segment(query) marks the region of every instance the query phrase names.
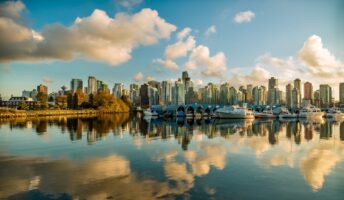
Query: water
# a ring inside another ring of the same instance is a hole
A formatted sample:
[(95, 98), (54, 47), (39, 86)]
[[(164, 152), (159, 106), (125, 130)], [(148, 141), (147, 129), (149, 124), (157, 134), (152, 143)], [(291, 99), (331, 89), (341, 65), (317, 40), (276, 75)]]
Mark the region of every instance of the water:
[(9, 199), (293, 199), (344, 199), (344, 122), (338, 122), (322, 120), (312, 121), (303, 121), (253, 120), (211, 120), (191, 121), (155, 119), (151, 120), (122, 114), (88, 118), (75, 118), (59, 117), (28, 120), (20, 119), (0, 122), (0, 198)]

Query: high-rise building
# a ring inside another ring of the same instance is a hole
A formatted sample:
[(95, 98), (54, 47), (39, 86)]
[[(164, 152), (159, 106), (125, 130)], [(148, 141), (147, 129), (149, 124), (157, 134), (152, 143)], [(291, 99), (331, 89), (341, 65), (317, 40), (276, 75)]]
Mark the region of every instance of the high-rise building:
[(70, 88), (71, 92), (74, 92), (78, 90), (83, 90), (83, 81), (80, 79), (72, 79), (70, 83), (71, 87)]
[(341, 105), (344, 105), (344, 82), (343, 82), (339, 84), (339, 101)]
[(294, 88), (298, 89), (298, 90), (300, 93), (301, 96), (301, 80), (297, 78), (297, 79), (294, 80)]
[(266, 87), (262, 86), (258, 87), (260, 86), (256, 86), (252, 89), (253, 99), (253, 104), (258, 105), (265, 105), (267, 101), (267, 96)]
[(316, 107), (320, 107), (320, 92), (321, 91), (317, 90), (313, 93), (314, 98), (313, 103)]
[(252, 96), (252, 92), (253, 86), (250, 84), (248, 84), (246, 90), (246, 99), (248, 103), (252, 103), (253, 97)]
[(139, 103), (139, 85), (135, 84), (130, 84), (129, 97), (131, 102), (133, 106), (137, 106)]
[(268, 85), (268, 96), (267, 103), (270, 105), (274, 105), (279, 104), (279, 97), (278, 93), (279, 95), (278, 84), (278, 79), (276, 79), (273, 77), (272, 76), (269, 80)]
[(121, 98), (123, 95), (124, 84), (122, 83), (115, 83), (112, 91), (114, 97), (115, 96), (117, 98)]
[(159, 94), (159, 104), (162, 105), (168, 105), (172, 104), (172, 83), (169, 81), (162, 81), (161, 86), (161, 88)]
[(87, 90), (88, 94), (96, 94), (97, 92), (97, 81), (95, 77), (93, 76), (89, 76), (88, 79), (88, 88)]
[(142, 86), (141, 84), (140, 91), (140, 95), (141, 107), (144, 108), (148, 108), (149, 106), (150, 101), (149, 103), (148, 89), (149, 85), (145, 83)]
[(220, 86), (219, 102), (221, 104), (229, 104), (229, 97), (230, 91), (230, 87), (229, 83), (225, 83)]
[(304, 85), (304, 100), (308, 100), (308, 101), (312, 102), (313, 98), (313, 88), (312, 83), (308, 82), (305, 82)]
[(292, 95), (293, 85), (289, 83), (288, 85), (287, 83), (286, 90), (286, 103), (287, 107), (290, 107), (288, 108), (292, 107)]
[(294, 108), (300, 108), (301, 104), (301, 95), (299, 90), (295, 87), (294, 87), (292, 91), (292, 103), (291, 107)]
[(329, 85), (325, 84), (321, 84), (320, 87), (320, 106), (324, 108), (327, 108), (331, 106), (332, 100), (332, 89)]
[(42, 84), (41, 84), (37, 86), (37, 90), (38, 94), (39, 92), (47, 95), (48, 94), (48, 90), (47, 86), (46, 86)]
[(158, 89), (157, 88), (150, 85), (148, 87), (148, 92), (149, 106), (156, 105), (160, 104), (159, 103)]
[(181, 80), (177, 80), (179, 81), (176, 81), (174, 86), (172, 90), (172, 95), (173, 103), (176, 105), (184, 105), (185, 103), (185, 93), (184, 84)]
[(234, 105), (238, 104), (237, 97), (237, 91), (234, 87), (230, 87), (229, 92), (229, 103), (230, 105)]

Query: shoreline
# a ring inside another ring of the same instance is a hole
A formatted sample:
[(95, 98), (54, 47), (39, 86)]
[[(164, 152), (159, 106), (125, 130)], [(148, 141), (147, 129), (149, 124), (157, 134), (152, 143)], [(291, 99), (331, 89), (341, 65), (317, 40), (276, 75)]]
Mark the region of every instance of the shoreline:
[(34, 117), (55, 116), (83, 116), (92, 115), (109, 114), (130, 113), (130, 111), (126, 112), (122, 112), (107, 110), (100, 110), (87, 109), (83, 110), (34, 110), (30, 111), (14, 110), (1, 113), (0, 111), (0, 119), (13, 118)]

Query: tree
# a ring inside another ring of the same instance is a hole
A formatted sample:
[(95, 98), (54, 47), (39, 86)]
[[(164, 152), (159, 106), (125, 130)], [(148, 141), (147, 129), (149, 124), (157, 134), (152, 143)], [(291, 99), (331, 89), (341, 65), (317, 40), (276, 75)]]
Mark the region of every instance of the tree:
[(94, 102), (94, 95), (91, 93), (89, 96), (89, 97), (88, 101), (90, 106), (93, 107), (95, 107)]
[(37, 99), (40, 103), (40, 109), (47, 109), (48, 105), (47, 101), (48, 99), (48, 98), (47, 94), (40, 92), (39, 91), (36, 97)]
[(69, 109), (73, 109), (73, 95), (70, 93), (68, 93), (67, 98), (67, 106)]
[(25, 101), (21, 101), (18, 106), (18, 109), (23, 110), (28, 110), (29, 108), (29, 107)]
[(61, 108), (66, 108), (67, 106), (67, 96), (65, 95), (61, 95), (63, 96), (57, 96), (55, 99), (55, 101), (56, 105), (60, 107)]
[(73, 100), (73, 107), (72, 105), (73, 109), (78, 109), (79, 107), (79, 98), (78, 93), (74, 93)]

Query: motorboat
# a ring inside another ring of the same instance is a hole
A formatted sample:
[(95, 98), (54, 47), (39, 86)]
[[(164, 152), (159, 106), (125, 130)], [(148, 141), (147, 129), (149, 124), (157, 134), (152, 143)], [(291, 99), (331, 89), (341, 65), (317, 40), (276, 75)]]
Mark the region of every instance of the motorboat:
[(225, 106), (225, 107), (217, 109), (215, 112), (216, 112), (216, 116), (221, 119), (254, 119), (255, 117), (252, 111), (247, 109), (246, 107), (232, 106)]
[(294, 113), (290, 113), (289, 111), (285, 110), (283, 110), (279, 115), (279, 119), (294, 119), (298, 117), (298, 115)]
[(330, 109), (329, 109), (325, 116), (327, 117), (325, 118), (336, 119), (344, 119), (344, 113), (342, 112), (341, 111), (339, 108), (332, 108)]
[(158, 116), (158, 113), (157, 112), (152, 110), (152, 109), (149, 108), (143, 111), (145, 117), (146, 116)]
[(318, 108), (312, 105), (309, 105), (309, 106), (302, 108), (299, 112), (299, 118), (322, 118), (324, 116), (324, 112), (323, 112)]
[(270, 109), (266, 109), (264, 110), (262, 111), (264, 112), (254, 112), (254, 114), (255, 118), (276, 118), (276, 115), (274, 115), (272, 110)]

